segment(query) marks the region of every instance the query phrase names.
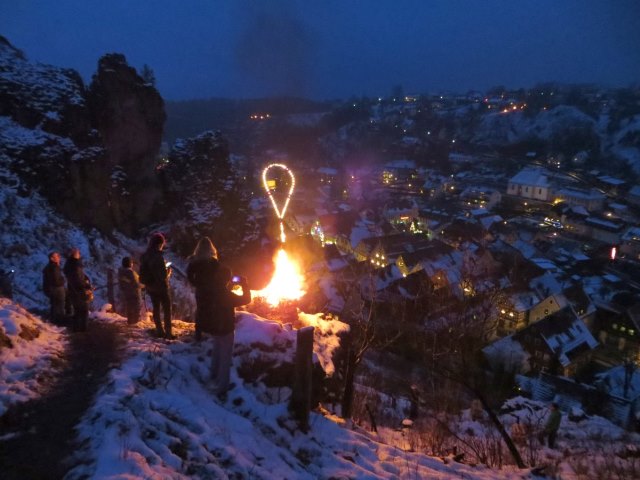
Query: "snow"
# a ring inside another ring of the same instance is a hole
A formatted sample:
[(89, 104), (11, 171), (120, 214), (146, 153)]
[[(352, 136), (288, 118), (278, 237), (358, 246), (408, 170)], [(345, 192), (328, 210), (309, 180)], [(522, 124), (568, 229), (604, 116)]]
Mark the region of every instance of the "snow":
[(66, 342), (63, 329), (45, 323), (39, 318), (29, 313), (19, 305), (5, 298), (0, 298), (0, 417), (7, 411), (8, 406), (36, 397), (42, 388), (42, 383), (49, 372), (52, 360), (60, 356), (64, 349)]
[(482, 350), (493, 367), (498, 369), (502, 366), (506, 371), (526, 373), (529, 369), (528, 361), (530, 356), (522, 347), (520, 343), (514, 340), (512, 334), (492, 343)]
[(79, 75), (72, 70), (38, 63), (30, 63), (7, 45), (0, 42), (0, 90), (9, 89), (16, 92), (24, 106), (39, 111), (43, 116), (56, 121), (62, 112), (54, 109), (62, 109), (68, 104), (76, 106), (84, 105), (84, 99), (82, 95), (82, 82)]
[[(309, 433), (302, 433), (291, 418), (287, 406), (290, 390), (272, 391), (259, 382), (247, 383), (238, 375), (238, 355), (234, 359), (231, 379), (234, 385), (225, 401), (220, 401), (212, 394), (208, 379), (208, 353), (211, 341), (194, 342), (191, 338), (191, 325), (176, 321), (177, 342), (153, 341), (144, 332), (152, 324), (147, 318), (138, 326), (131, 329), (127, 338), (128, 358), (118, 367), (112, 370), (108, 381), (77, 428), (85, 447), (75, 455), (86, 460), (67, 475), (69, 479), (86, 478), (114, 479), (131, 478), (245, 478), (262, 479), (285, 478), (307, 479), (328, 478), (381, 479), (414, 478), (449, 479), (523, 478), (524, 473), (507, 470), (499, 472), (484, 468), (446, 462), (399, 447), (397, 441), (388, 444), (381, 440), (390, 439), (394, 433), (372, 434), (355, 427), (351, 428), (324, 410), (311, 412)], [(277, 341), (278, 335), (293, 336), (293, 331), (250, 314), (241, 314), (238, 324), (235, 351), (247, 351), (248, 343)], [(345, 328), (331, 320), (323, 320), (317, 315), (302, 315), (324, 333)], [(100, 321), (124, 321), (120, 317), (102, 312), (97, 315)]]

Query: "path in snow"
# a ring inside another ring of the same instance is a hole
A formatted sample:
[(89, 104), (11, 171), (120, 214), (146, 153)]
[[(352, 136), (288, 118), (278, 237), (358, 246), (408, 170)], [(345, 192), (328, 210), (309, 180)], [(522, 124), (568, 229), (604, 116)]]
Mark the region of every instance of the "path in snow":
[(43, 396), (10, 408), (0, 420), (0, 452), (1, 478), (5, 480), (44, 479), (61, 479), (72, 466), (66, 459), (77, 450), (75, 443), (76, 433), (74, 428), (91, 404), (98, 389), (103, 382), (108, 371), (121, 360), (125, 333), (116, 324), (89, 320), (88, 332), (70, 334), (69, 347), (64, 358), (66, 364), (58, 374), (58, 379)]

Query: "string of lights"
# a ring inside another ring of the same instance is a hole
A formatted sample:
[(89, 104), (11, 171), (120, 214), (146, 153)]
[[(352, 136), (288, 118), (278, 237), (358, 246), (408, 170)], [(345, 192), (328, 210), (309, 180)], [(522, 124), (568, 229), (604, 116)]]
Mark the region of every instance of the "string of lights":
[[(273, 163), (264, 168), (262, 175), (263, 185), (280, 223), (280, 239), (282, 243), (285, 243), (286, 238), (284, 230), (283, 219), (289, 204), (295, 185), (295, 178), (291, 170), (285, 165), (283, 164)], [(269, 170), (274, 168), (280, 168), (287, 172), (291, 180), (291, 184), (282, 209), (280, 209), (274, 197), (268, 181), (267, 174)]]

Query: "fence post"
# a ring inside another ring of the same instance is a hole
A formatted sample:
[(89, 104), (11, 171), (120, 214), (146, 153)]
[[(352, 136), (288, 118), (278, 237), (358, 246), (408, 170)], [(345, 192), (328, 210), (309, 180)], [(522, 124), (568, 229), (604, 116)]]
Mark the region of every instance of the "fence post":
[(312, 376), (312, 363), (314, 330), (313, 326), (301, 328), (297, 332), (297, 344), (295, 357), (294, 374), (294, 380), (290, 404), (290, 408), (294, 416), (297, 420), (302, 431), (306, 433), (309, 429), (309, 415), (311, 408)]
[(107, 301), (112, 305), (112, 309), (115, 313), (117, 311), (115, 303), (114, 283), (113, 272), (112, 268), (107, 268)]

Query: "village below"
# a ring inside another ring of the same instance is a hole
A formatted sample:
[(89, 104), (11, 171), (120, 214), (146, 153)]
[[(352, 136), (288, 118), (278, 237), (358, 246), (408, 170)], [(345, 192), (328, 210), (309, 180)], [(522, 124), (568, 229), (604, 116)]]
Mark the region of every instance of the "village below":
[[(8, 40), (0, 36), (0, 320), (0, 460), (3, 478), (128, 479), (138, 478), (213, 479), (640, 479), (640, 87), (609, 89), (593, 85), (542, 84), (526, 90), (497, 86), (487, 91), (410, 93), (397, 86), (386, 96), (322, 102), (298, 98), (165, 102), (156, 89), (150, 67), (138, 73), (120, 53), (103, 55), (89, 85), (74, 70), (32, 62)], [(254, 301), (237, 309), (230, 391), (223, 399), (212, 394), (209, 383), (211, 337), (194, 338), (195, 296), (186, 275), (190, 254), (203, 236), (213, 239), (222, 263), (248, 279)], [(140, 323), (127, 325), (114, 275), (124, 256), (138, 260), (156, 231), (168, 239), (164, 257), (172, 264), (173, 339), (156, 338), (148, 299)], [(42, 272), (51, 251), (66, 252), (77, 247), (95, 291), (87, 332), (77, 332), (49, 320), (49, 302), (42, 289)], [(555, 444), (545, 443), (545, 427), (556, 406), (561, 414)], [(313, 336), (302, 390), (300, 337)], [(300, 414), (300, 389), (307, 405)]]

